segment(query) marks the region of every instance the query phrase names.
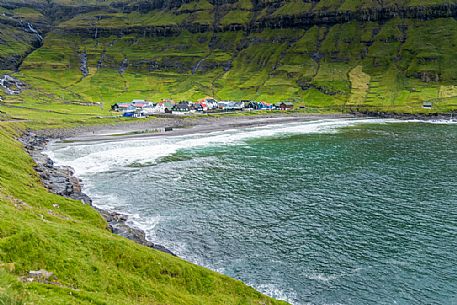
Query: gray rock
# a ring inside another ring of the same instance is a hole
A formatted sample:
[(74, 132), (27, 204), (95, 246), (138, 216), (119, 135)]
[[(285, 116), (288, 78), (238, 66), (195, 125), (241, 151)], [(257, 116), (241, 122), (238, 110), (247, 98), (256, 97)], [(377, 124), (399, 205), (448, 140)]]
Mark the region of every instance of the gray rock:
[(85, 51), (80, 54), (80, 70), (83, 76), (83, 78), (87, 77), (89, 74), (89, 72), (87, 62), (87, 55), (86, 51)]
[(166, 248), (160, 245), (154, 243), (148, 240), (147, 239), (144, 231), (131, 225), (127, 223), (129, 216), (115, 212), (111, 212), (101, 209), (97, 209), (103, 217), (107, 220), (109, 229), (116, 234), (127, 238), (145, 246), (176, 256), (176, 255)]
[(29, 273), (28, 275), (33, 278), (38, 278), (46, 280), (51, 279), (49, 278), (54, 277), (54, 274), (51, 272), (47, 271), (43, 269), (41, 269), (37, 271), (29, 271)]
[(129, 65), (129, 62), (127, 58), (124, 58), (120, 65), (119, 69), (118, 70), (121, 75), (124, 74), (124, 73), (127, 69)]
[[(35, 169), (39, 175), (44, 186), (53, 193), (69, 198), (80, 201), (84, 204), (92, 205), (92, 201), (90, 197), (82, 191), (81, 181), (76, 177), (73, 168), (66, 166), (56, 166), (52, 160), (42, 153), (48, 142), (48, 138), (31, 133), (27, 133), (20, 139), (27, 151), (34, 160), (36, 164)], [(120, 213), (107, 211), (94, 207), (107, 222), (107, 226), (113, 233), (127, 238), (145, 246), (156, 249), (169, 254), (174, 255), (173, 253), (164, 247), (147, 240), (144, 230), (134, 227), (127, 223), (128, 216)], [(43, 269), (38, 271), (32, 271), (36, 276), (47, 275)], [(53, 208), (60, 208), (60, 204), (53, 204)]]

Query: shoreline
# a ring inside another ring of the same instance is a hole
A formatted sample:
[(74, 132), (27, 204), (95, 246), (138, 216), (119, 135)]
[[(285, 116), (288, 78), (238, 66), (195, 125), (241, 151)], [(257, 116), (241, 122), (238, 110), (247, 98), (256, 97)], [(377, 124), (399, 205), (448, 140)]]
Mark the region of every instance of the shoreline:
[(442, 120), (457, 121), (457, 113), (453, 112), (445, 113), (430, 113), (426, 114), (422, 113), (413, 114), (409, 113), (394, 113), (386, 112), (364, 111), (355, 111), (350, 113), (356, 117), (367, 117), (392, 119), (405, 120), (418, 120), (429, 121)]
[[(107, 228), (114, 234), (119, 235), (145, 246), (176, 256), (172, 251), (161, 245), (147, 239), (145, 231), (128, 223), (129, 215), (102, 209), (94, 205), (91, 198), (83, 192), (82, 180), (75, 176), (75, 170), (68, 166), (56, 166), (53, 160), (44, 153), (50, 141), (84, 142), (89, 141), (116, 141), (158, 136), (178, 136), (190, 134), (219, 131), (247, 127), (256, 127), (274, 124), (311, 121), (326, 119), (351, 118), (358, 118), (352, 115), (320, 115), (305, 115), (271, 114), (259, 116), (245, 117), (230, 116), (226, 117), (169, 118), (162, 118), (144, 121), (138, 121), (108, 125), (82, 126), (76, 128), (41, 130), (33, 132), (29, 130), (18, 139), (23, 143), (25, 150), (32, 158), (36, 164), (34, 168), (43, 184), (48, 191), (61, 196), (79, 201), (83, 204), (88, 204), (98, 212), (107, 222)], [(162, 132), (143, 132), (153, 130), (162, 129)], [(171, 130), (166, 131), (171, 126)]]
[(52, 140), (59, 140), (73, 142), (85, 142), (105, 140), (108, 141), (117, 141), (122, 138), (123, 139), (143, 137), (168, 136), (175, 136), (216, 131), (222, 131), (235, 128), (263, 126), (276, 123), (287, 123), (301, 121), (309, 121), (322, 119), (355, 118), (379, 118), (386, 119), (430, 121), (457, 121), (457, 113), (452, 113), (409, 114), (401, 113), (373, 112), (358, 112), (325, 114), (315, 113), (317, 114), (289, 112), (274, 112), (265, 114), (257, 114), (246, 116), (232, 116), (229, 114), (223, 116), (205, 115), (199, 115), (182, 117), (174, 116), (156, 116), (152, 118), (144, 119), (137, 119), (133, 121), (116, 122), (111, 124), (106, 124), (82, 126), (65, 128), (45, 129), (34, 131), (37, 135), (45, 137)]
[(115, 141), (163, 136), (178, 136), (201, 133), (207, 133), (247, 127), (257, 127), (275, 124), (335, 119), (388, 118), (393, 118), (401, 120), (434, 120), (451, 119), (451, 115), (446, 116), (438, 115), (429, 117), (405, 115), (404, 116), (379, 114), (375, 115), (358, 114), (331, 114), (327, 115), (317, 114), (291, 114), (275, 113), (273, 114), (246, 117), (240, 116), (213, 117), (177, 118), (162, 118), (107, 125), (83, 126), (74, 128), (62, 129), (39, 130), (34, 132), (28, 131), (20, 139), (27, 152), (37, 164), (34, 168), (38, 173), (43, 184), (50, 192), (88, 204), (98, 212), (107, 222), (107, 228), (113, 233), (127, 238), (145, 246), (176, 256), (172, 251), (147, 239), (145, 231), (128, 223), (128, 215), (99, 208), (92, 203), (92, 199), (83, 192), (82, 181), (75, 174), (75, 170), (68, 166), (56, 166), (53, 160), (44, 153), (51, 140), (74, 142), (107, 141)]
[(20, 142), (22, 142), (26, 151), (36, 163), (35, 170), (39, 175), (42, 182), (46, 189), (55, 194), (68, 198), (79, 201), (83, 204), (89, 205), (93, 208), (106, 220), (107, 228), (114, 234), (122, 236), (135, 242), (142, 245), (176, 256), (174, 253), (165, 247), (148, 240), (144, 231), (127, 223), (128, 221), (128, 215), (107, 210), (102, 209), (94, 205), (91, 198), (83, 192), (80, 178), (76, 178), (74, 169), (68, 166), (56, 166), (53, 160), (48, 157), (44, 152), (48, 144), (50, 139), (44, 136), (41, 136), (29, 131), (20, 138)]
[(168, 118), (139, 119), (131, 122), (123, 122), (111, 125), (105, 125), (83, 126), (73, 128), (40, 130), (36, 132), (37, 134), (51, 139), (72, 142), (85, 142), (106, 140), (107, 141), (117, 141), (122, 138), (125, 139), (142, 137), (171, 136), (178, 136), (199, 133), (205, 133), (245, 127), (257, 127), (278, 123), (287, 123), (303, 121), (310, 121), (324, 119), (353, 118), (359, 118), (364, 116), (357, 116), (350, 114), (317, 114), (273, 113), (265, 115), (216, 117), (212, 116), (192, 116), (181, 118), (172, 117)]

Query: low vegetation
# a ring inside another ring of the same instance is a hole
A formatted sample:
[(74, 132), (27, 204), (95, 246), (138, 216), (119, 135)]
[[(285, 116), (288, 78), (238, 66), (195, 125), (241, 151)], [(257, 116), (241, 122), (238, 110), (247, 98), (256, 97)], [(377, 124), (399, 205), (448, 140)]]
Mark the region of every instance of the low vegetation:
[[(137, 244), (124, 238), (111, 234), (106, 227), (106, 223), (94, 209), (87, 205), (52, 194), (43, 188), (37, 175), (33, 169), (33, 162), (16, 139), (27, 126), (20, 123), (0, 123), (0, 304), (280, 304), (238, 281), (194, 265), (172, 256)], [(52, 272), (53, 276), (49, 278), (30, 278), (29, 272), (41, 269)]]

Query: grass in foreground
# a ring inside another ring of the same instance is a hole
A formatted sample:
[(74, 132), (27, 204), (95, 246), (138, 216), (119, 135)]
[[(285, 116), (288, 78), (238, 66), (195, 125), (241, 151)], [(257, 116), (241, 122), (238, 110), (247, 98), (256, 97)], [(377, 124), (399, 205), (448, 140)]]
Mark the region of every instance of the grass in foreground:
[[(97, 212), (89, 206), (50, 193), (42, 186), (38, 177), (33, 168), (33, 162), (16, 139), (26, 127), (22, 123), (0, 123), (0, 304), (264, 304), (281, 304), (282, 302), (272, 300), (240, 282), (161, 252), (144, 247), (126, 239), (112, 234), (107, 230), (105, 222)], [(56, 277), (51, 284), (34, 282), (30, 283), (21, 280), (29, 271), (43, 269), (53, 272)]]

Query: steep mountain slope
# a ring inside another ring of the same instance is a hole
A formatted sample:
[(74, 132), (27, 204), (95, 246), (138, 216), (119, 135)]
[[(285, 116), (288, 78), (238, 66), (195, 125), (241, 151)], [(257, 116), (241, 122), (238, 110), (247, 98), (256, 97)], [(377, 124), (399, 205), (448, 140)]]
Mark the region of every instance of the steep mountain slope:
[[(0, 19), (3, 27), (10, 29), (1, 32), (2, 43), (9, 47), (1, 49), (0, 56), (3, 69), (19, 69), (18, 76), (34, 89), (12, 100), (25, 102), (33, 100), (59, 102), (84, 101), (104, 103), (106, 109), (111, 102), (140, 98), (156, 100), (161, 98), (194, 99), (207, 95), (225, 99), (265, 99), (271, 101), (287, 99), (306, 106), (336, 110), (377, 110), (399, 112), (422, 112), (422, 101), (434, 101), (433, 112), (444, 112), (457, 108), (457, 74), (455, 50), (457, 41), (457, 4), (451, 1), (374, 1), (330, 0), (318, 1), (296, 0), (218, 0), (116, 1), (36, 0), (32, 1), (0, 0), (4, 16)], [(29, 22), (45, 36), (43, 43), (28, 26)]]

